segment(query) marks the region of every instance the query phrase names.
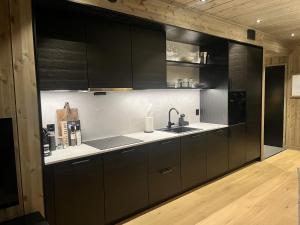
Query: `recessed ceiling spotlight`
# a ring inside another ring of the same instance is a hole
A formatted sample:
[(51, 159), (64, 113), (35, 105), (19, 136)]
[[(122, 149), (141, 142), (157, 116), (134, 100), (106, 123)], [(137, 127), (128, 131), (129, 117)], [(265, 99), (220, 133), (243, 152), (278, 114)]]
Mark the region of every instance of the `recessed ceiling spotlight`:
[(201, 2), (205, 2), (207, 0), (200, 0)]
[(292, 32), (291, 37), (295, 37), (295, 33), (293, 33)]
[(262, 22), (262, 20), (261, 19), (257, 19), (256, 21), (258, 24)]

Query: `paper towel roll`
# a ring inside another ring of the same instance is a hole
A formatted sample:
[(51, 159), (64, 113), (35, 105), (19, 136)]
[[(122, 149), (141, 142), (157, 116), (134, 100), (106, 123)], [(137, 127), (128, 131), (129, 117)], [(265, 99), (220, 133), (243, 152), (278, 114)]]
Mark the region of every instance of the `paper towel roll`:
[(144, 129), (145, 133), (152, 133), (154, 131), (153, 122), (153, 117), (145, 117), (145, 127)]

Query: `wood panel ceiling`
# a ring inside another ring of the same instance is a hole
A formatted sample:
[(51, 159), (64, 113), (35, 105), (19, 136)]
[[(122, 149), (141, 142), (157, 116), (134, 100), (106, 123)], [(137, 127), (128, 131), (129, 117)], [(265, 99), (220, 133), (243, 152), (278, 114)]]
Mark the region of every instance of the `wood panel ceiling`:
[[(282, 41), (289, 43), (293, 43), (300, 42), (300, 0), (208, 0), (204, 1), (198, 0), (161, 0), (170, 3), (180, 7), (195, 11), (199, 13), (207, 13), (222, 19), (225, 19), (238, 24), (245, 25), (270, 34)], [(258, 18), (262, 22), (257, 23)], [(290, 35), (294, 33), (294, 38)]]

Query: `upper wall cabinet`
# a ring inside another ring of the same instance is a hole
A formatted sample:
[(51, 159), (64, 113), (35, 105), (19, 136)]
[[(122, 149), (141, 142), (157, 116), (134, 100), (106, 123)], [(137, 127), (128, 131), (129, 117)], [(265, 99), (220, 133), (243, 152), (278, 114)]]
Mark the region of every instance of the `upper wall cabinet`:
[(247, 71), (246, 73), (247, 67), (247, 46), (241, 44), (229, 42), (229, 89), (232, 91), (236, 91), (245, 90)]
[(165, 88), (167, 87), (166, 82), (166, 36), (164, 31), (153, 30), (136, 27), (132, 27), (132, 54), (133, 76), (133, 89), (152, 89)]
[(68, 13), (64, 12), (48, 13), (42, 12), (35, 16), (37, 20), (36, 27), (36, 45), (37, 71), (39, 79), (40, 89), (43, 90), (87, 90), (88, 86), (87, 77), (86, 47), (85, 40), (85, 26), (83, 18), (75, 13)]
[(90, 17), (87, 21), (87, 48), (88, 70), (89, 88), (132, 88), (132, 71), (131, 48), (131, 37), (129, 25), (108, 21), (98, 17)]

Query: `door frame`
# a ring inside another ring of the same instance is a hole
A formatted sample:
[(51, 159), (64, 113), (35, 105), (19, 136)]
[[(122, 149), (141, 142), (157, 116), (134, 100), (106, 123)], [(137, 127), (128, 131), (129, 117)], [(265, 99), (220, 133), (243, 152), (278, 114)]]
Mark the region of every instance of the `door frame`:
[(261, 141), (262, 139), (261, 148), (261, 161), (265, 160), (264, 155), (264, 130), (265, 110), (265, 96), (266, 78), (266, 69), (269, 67), (283, 66), (285, 67), (284, 82), (284, 107), (283, 126), (283, 151), (287, 149), (286, 146), (286, 131), (287, 111), (287, 95), (288, 87), (287, 89), (288, 81), (288, 63), (275, 63), (277, 64), (264, 65), (263, 72), (263, 82), (262, 89), (263, 87), (262, 102), (262, 126)]

